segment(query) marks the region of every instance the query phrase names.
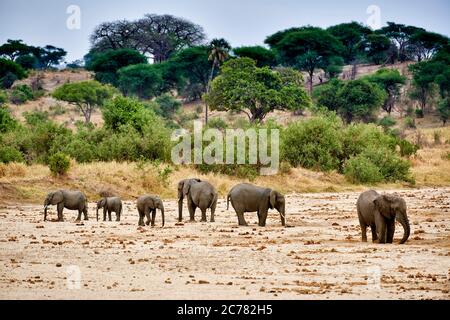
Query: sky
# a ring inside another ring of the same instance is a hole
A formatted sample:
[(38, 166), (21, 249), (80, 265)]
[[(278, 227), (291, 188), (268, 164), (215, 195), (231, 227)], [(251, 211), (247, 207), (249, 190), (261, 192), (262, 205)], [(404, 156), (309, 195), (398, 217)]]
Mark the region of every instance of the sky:
[[(49, 44), (64, 48), (68, 53), (66, 60), (69, 62), (83, 57), (88, 51), (90, 46), (89, 37), (96, 26), (102, 22), (126, 19), (132, 20), (140, 18), (148, 13), (169, 14), (185, 18), (203, 27), (208, 38), (225, 38), (235, 47), (245, 45), (261, 45), (267, 36), (277, 31), (296, 26), (309, 25), (324, 27), (345, 22), (356, 21), (375, 27), (379, 24), (384, 25), (389, 21), (422, 27), (428, 30), (450, 36), (450, 25), (448, 17), (450, 10), (450, 0), (343, 0), (339, 1), (325, 0), (229, 0), (225, 1), (211, 0), (125, 0), (119, 1), (109, 0), (0, 0), (0, 43), (4, 43), (8, 39), (22, 39), (25, 43), (36, 46), (43, 46)], [(79, 9), (79, 15), (70, 10), (74, 6)], [(369, 6), (377, 6), (368, 13)]]

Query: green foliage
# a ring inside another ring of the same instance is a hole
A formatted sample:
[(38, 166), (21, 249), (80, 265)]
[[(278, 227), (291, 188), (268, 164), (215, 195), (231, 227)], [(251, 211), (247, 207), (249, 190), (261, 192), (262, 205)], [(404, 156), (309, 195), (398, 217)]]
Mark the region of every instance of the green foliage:
[(34, 69), (38, 68), (39, 64), (39, 62), (37, 58), (34, 55), (30, 54), (25, 54), (27, 55), (22, 55), (18, 57), (15, 61), (18, 64), (24, 69), (27, 70)]
[(13, 89), (10, 96), (10, 101), (15, 104), (22, 104), (26, 102), (27, 101), (35, 99), (33, 91), (30, 86), (26, 85), (27, 84), (23, 84), (15, 87)]
[(48, 121), (49, 117), (48, 112), (46, 111), (34, 111), (30, 112), (24, 112), (23, 115), (28, 125), (35, 126), (43, 122)]
[(70, 167), (70, 158), (66, 155), (64, 153), (58, 152), (49, 157), (48, 162), (49, 168), (52, 174), (56, 176), (57, 175), (63, 175), (67, 173)]
[(412, 156), (416, 154), (419, 148), (420, 147), (412, 143), (407, 140), (403, 139), (398, 139), (398, 144), (400, 148), (400, 155), (403, 157), (408, 157)]
[(342, 143), (339, 131), (342, 126), (340, 122), (335, 118), (314, 118), (310, 120), (291, 123), (283, 132), (282, 137), (282, 158), (288, 161), (291, 165), (325, 171), (335, 170), (339, 168), (339, 157), (342, 152)]
[(166, 93), (160, 96), (155, 99), (155, 103), (158, 105), (157, 114), (165, 118), (170, 119), (174, 116), (174, 114), (180, 110), (182, 103), (179, 101), (171, 95)]
[(416, 128), (415, 119), (413, 117), (407, 116), (406, 118), (405, 116), (404, 123), (406, 128), (410, 128), (412, 129)]
[(117, 92), (112, 86), (104, 85), (96, 81), (90, 80), (88, 81), (84, 81), (73, 83), (67, 83), (56, 89), (53, 93), (53, 97), (59, 100), (62, 100), (76, 105), (83, 114), (85, 118), (86, 123), (89, 123), (92, 112), (95, 108), (100, 107)]
[(17, 124), (17, 122), (11, 115), (7, 107), (3, 105), (0, 102), (0, 133), (3, 133), (11, 130), (14, 129)]
[(263, 120), (268, 113), (276, 109), (285, 110), (301, 110), (311, 105), (311, 101), (303, 88), (298, 86), (294, 83), (284, 84), (280, 74), (266, 67), (262, 68), (258, 68), (253, 60), (249, 58), (239, 58), (228, 61), (221, 67), (221, 73), (212, 83), (210, 92), (203, 97), (210, 107), (214, 110), (242, 112), (246, 113), (251, 122), (259, 122)]
[(228, 126), (226, 122), (221, 118), (213, 118), (209, 120), (207, 125), (209, 129), (210, 128), (213, 128), (221, 130), (225, 130)]
[(378, 166), (365, 156), (360, 155), (350, 158), (346, 163), (344, 170), (344, 174), (348, 181), (352, 183), (362, 183), (373, 184), (378, 183), (383, 181), (383, 177), (380, 171)]
[(265, 66), (272, 67), (276, 65), (276, 56), (273, 51), (268, 49), (261, 46), (245, 46), (233, 49), (234, 54), (238, 57), (245, 57), (250, 58), (256, 61), (256, 65), (259, 67), (263, 67)]
[(418, 118), (424, 118), (424, 111), (421, 109), (415, 109), (415, 116)]
[(86, 58), (86, 69), (95, 72), (95, 79), (102, 83), (108, 83), (117, 86), (117, 82), (118, 78), (117, 71), (122, 68), (131, 65), (147, 63), (147, 59), (144, 55), (133, 49), (122, 48), (115, 50), (107, 50), (103, 52), (96, 52), (88, 54)]
[(382, 89), (377, 85), (370, 83), (366, 80), (361, 79), (344, 82), (336, 79), (316, 89), (313, 95), (318, 103), (330, 110), (335, 111), (347, 122), (349, 123), (354, 120), (361, 120), (365, 122), (373, 121), (375, 118), (375, 114), (385, 99), (386, 95)]
[(118, 77), (117, 84), (121, 91), (128, 96), (133, 95), (142, 99), (149, 99), (158, 95), (161, 91), (163, 85), (163, 81), (161, 73), (159, 69), (156, 65), (144, 64), (135, 64), (137, 65), (132, 65), (119, 69), (117, 73)]
[(0, 85), (4, 88), (10, 88), (15, 80), (17, 79), (21, 79), (25, 78), (27, 74), (25, 70), (18, 64), (13, 61), (5, 59), (0, 58)]
[(378, 121), (378, 124), (383, 127), (386, 132), (389, 128), (390, 128), (396, 125), (396, 120), (393, 118), (389, 116), (386, 116), (384, 117)]
[(443, 123), (444, 126), (450, 118), (450, 98), (446, 98), (446, 99), (441, 100), (438, 105), (437, 109), (439, 116)]
[(21, 152), (15, 148), (10, 146), (6, 146), (0, 145), (0, 163), (20, 162), (24, 162), (23, 156)]
[(388, 61), (389, 55), (389, 50), (391, 47), (391, 42), (389, 38), (381, 34), (377, 34), (373, 33), (366, 36), (366, 37), (359, 45), (359, 50), (364, 51), (369, 61), (373, 62), (375, 64), (382, 64)]

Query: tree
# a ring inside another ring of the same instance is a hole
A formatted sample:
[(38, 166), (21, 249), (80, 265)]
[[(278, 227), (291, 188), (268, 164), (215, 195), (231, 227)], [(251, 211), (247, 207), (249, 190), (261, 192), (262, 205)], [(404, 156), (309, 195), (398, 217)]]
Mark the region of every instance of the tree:
[(411, 50), (416, 57), (417, 61), (420, 62), (423, 60), (427, 60), (432, 58), (434, 54), (438, 52), (441, 48), (449, 42), (448, 38), (439, 34), (423, 30), (419, 30), (418, 32), (414, 33), (411, 37), (410, 41), (412, 49)]
[(387, 22), (387, 26), (384, 27), (378, 32), (387, 36), (397, 47), (398, 51), (398, 56), (401, 63), (411, 58), (409, 51), (410, 50), (411, 38), (415, 33), (421, 31), (425, 31), (424, 29), (412, 26), (408, 26), (403, 24), (399, 24), (392, 22)]
[(103, 106), (106, 100), (111, 98), (115, 93), (115, 89), (107, 85), (103, 85), (95, 80), (88, 80), (90, 81), (85, 81), (73, 83), (67, 83), (56, 89), (53, 93), (53, 97), (59, 100), (62, 100), (77, 106), (85, 118), (85, 123), (90, 123), (90, 120), (92, 112), (95, 108)]
[(441, 120), (442, 120), (444, 127), (450, 118), (450, 98), (445, 98), (440, 101), (438, 105), (437, 110)]
[(211, 91), (205, 95), (205, 100), (214, 110), (242, 112), (246, 114), (251, 122), (261, 122), (268, 113), (276, 109), (287, 110), (297, 110), (309, 107), (311, 103), (310, 99), (302, 87), (297, 86), (294, 82), (284, 85), (281, 76), (276, 72), (271, 70), (267, 67), (257, 68), (255, 61), (249, 58), (237, 58), (224, 63), (221, 69), (221, 74), (212, 81)]
[(342, 42), (344, 46), (343, 57), (346, 63), (351, 64), (355, 63), (358, 54), (362, 54), (365, 52), (361, 52), (359, 44), (364, 41), (367, 36), (373, 32), (367, 27), (357, 22), (352, 22), (350, 23), (344, 23), (329, 27), (327, 30), (328, 32)]
[(383, 90), (376, 85), (364, 80), (360, 79), (346, 82), (337, 92), (338, 107), (337, 111), (348, 124), (355, 119), (361, 120), (367, 122), (374, 120), (375, 113), (383, 103), (386, 97), (386, 95)]
[(47, 45), (43, 48), (39, 47), (34, 47), (31, 49), (33, 54), (38, 59), (39, 68), (43, 68), (43, 69), (58, 65), (63, 61), (67, 53), (64, 49), (60, 48), (51, 45)]
[(5, 88), (10, 88), (15, 80), (18, 79), (23, 79), (27, 74), (25, 70), (18, 64), (13, 61), (5, 59), (0, 58), (0, 86), (4, 87)]
[(274, 35), (265, 40), (276, 50), (280, 57), (280, 61), (289, 66), (296, 66), (309, 73), (309, 90), (312, 95), (314, 71), (319, 68), (326, 69), (331, 67), (336, 68), (335, 64), (338, 60), (336, 57), (340, 55), (344, 48), (339, 40), (326, 31), (319, 28), (309, 27), (305, 27), (296, 32), (296, 28), (292, 31), (284, 33), (279, 42), (274, 43), (273, 39), (280, 37)]
[(276, 57), (275, 53), (271, 50), (260, 46), (245, 46), (241, 47), (235, 48), (233, 50), (234, 54), (238, 57), (247, 57), (255, 60), (258, 67), (265, 67), (263, 66), (274, 67), (276, 64)]
[(152, 56), (155, 63), (159, 63), (166, 60), (179, 50), (192, 46), (201, 44), (205, 37), (202, 27), (182, 18), (166, 15), (147, 14), (141, 19), (134, 21), (123, 20), (119, 21), (103, 23), (96, 28), (91, 36), (92, 47), (93, 51), (104, 51), (110, 49), (130, 48), (137, 50), (143, 54), (148, 54)]
[[(231, 49), (231, 45), (224, 39), (213, 39), (209, 46), (209, 56), (207, 60), (212, 61), (212, 65), (207, 88), (207, 94), (210, 90), (210, 88), (213, 77), (214, 76), (215, 68), (220, 66), (220, 64), (224, 62), (229, 56), (229, 52)], [(209, 104), (205, 103), (205, 123), (208, 124), (208, 105)]]
[(197, 46), (185, 49), (184, 49), (179, 52), (172, 58), (167, 61), (167, 75), (177, 82), (178, 90), (183, 97), (188, 100), (194, 100), (201, 99), (202, 95), (207, 91), (208, 83), (212, 67), (212, 63), (209, 59), (209, 47), (205, 46)]
[(109, 50), (102, 52), (87, 54), (89, 55), (85, 57), (87, 70), (95, 71), (95, 79), (100, 82), (107, 83), (117, 86), (117, 77), (118, 79), (117, 71), (122, 68), (131, 65), (147, 63), (147, 58), (134, 49), (126, 49)]
[(435, 89), (435, 82), (436, 77), (439, 73), (443, 66), (440, 62), (433, 61), (427, 62), (423, 61), (416, 64), (410, 65), (409, 68), (413, 75), (412, 87), (410, 93), (411, 98), (419, 101), (420, 107), (424, 115), (430, 98), (434, 95)]
[(400, 87), (406, 82), (406, 77), (400, 75), (399, 70), (389, 69), (380, 69), (375, 73), (371, 75), (365, 77), (365, 79), (372, 83), (376, 84), (384, 90), (386, 94), (386, 98), (383, 104), (383, 109), (390, 114), (395, 106), (395, 102), (399, 99), (400, 93)]
[(160, 70), (155, 65), (145, 64), (135, 64), (137, 65), (132, 65), (119, 69), (118, 73), (118, 86), (124, 95), (134, 95), (142, 99), (149, 99), (154, 97), (161, 93), (163, 79)]
[(25, 44), (24, 44), (22, 40), (14, 40), (8, 39), (6, 43), (0, 46), (0, 56), (5, 56), (9, 58), (9, 59), (13, 61), (19, 56), (29, 54), (31, 51), (31, 47)]
[(22, 55), (16, 58), (15, 62), (21, 66), (22, 68), (26, 70), (35, 69), (39, 67), (39, 61), (34, 55), (30, 54), (25, 54), (27, 55)]
[(368, 59), (375, 64), (382, 64), (386, 63), (389, 57), (389, 52), (391, 48), (391, 43), (388, 37), (384, 35), (380, 34), (370, 34), (358, 45), (360, 50), (364, 51)]

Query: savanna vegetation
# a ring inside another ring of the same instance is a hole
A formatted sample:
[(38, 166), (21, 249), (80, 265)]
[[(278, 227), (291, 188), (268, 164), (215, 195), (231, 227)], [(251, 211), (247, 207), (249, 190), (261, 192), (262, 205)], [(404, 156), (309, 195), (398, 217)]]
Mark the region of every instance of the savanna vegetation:
[[(48, 45), (42, 48), (27, 45), (20, 40), (9, 40), (0, 47), (0, 133), (0, 162), (48, 166), (54, 175), (65, 175), (74, 163), (118, 162), (151, 163), (163, 181), (178, 167), (170, 164), (170, 153), (175, 141), (171, 141), (172, 130), (178, 128), (191, 129), (193, 120), (204, 114), (206, 128), (216, 128), (223, 132), (228, 128), (280, 129), (280, 175), (286, 175), (299, 168), (343, 176), (351, 184), (402, 183), (414, 184), (416, 178), (411, 169), (416, 155), (424, 145), (420, 139), (408, 139), (405, 130), (414, 129), (418, 120), (436, 114), (444, 126), (450, 118), (450, 54), (448, 38), (421, 28), (388, 22), (385, 27), (376, 31), (356, 22), (339, 24), (325, 29), (309, 26), (291, 28), (269, 35), (262, 45), (234, 48), (224, 39), (214, 39), (208, 42), (201, 26), (181, 18), (168, 15), (145, 15), (141, 20), (104, 22), (91, 34), (91, 48), (82, 61), (66, 62), (66, 69), (74, 71), (83, 68), (92, 72), (93, 80), (61, 83), (52, 92), (46, 92), (38, 80), (26, 84), (20, 81), (29, 75), (60, 65), (66, 54), (65, 50)], [(14, 118), (10, 111), (31, 100), (40, 99), (44, 94), (77, 109), (85, 118), (72, 130), (50, 119), (48, 112), (38, 111), (24, 113), (24, 122)], [(248, 179), (257, 179), (261, 163), (253, 165), (202, 164), (194, 168), (202, 173), (223, 174)], [(277, 110), (304, 116), (287, 124), (282, 124), (266, 117)], [(210, 111), (243, 114), (248, 121), (229, 122), (221, 118), (208, 118)], [(380, 65), (375, 72), (360, 76), (357, 69), (367, 64)], [(183, 103), (198, 102), (200, 106), (194, 113), (185, 113)], [(103, 126), (96, 126), (90, 121), (94, 112), (102, 112)], [(399, 63), (408, 63), (406, 73), (394, 67)]]

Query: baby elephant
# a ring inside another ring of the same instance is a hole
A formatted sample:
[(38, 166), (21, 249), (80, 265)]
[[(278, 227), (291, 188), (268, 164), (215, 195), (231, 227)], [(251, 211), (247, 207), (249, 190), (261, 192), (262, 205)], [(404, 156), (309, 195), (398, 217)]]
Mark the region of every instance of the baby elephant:
[(47, 209), (49, 205), (57, 205), (58, 221), (60, 222), (64, 221), (63, 214), (63, 209), (66, 208), (70, 210), (78, 210), (78, 216), (76, 221), (80, 221), (82, 212), (84, 215), (84, 220), (88, 220), (88, 205), (86, 196), (82, 192), (78, 191), (59, 190), (54, 192), (50, 192), (47, 196), (44, 202), (44, 222), (47, 218)]
[(244, 212), (257, 212), (258, 218), (258, 225), (262, 227), (266, 226), (266, 221), (268, 213), (268, 209), (276, 209), (280, 214), (282, 226), (285, 226), (285, 197), (278, 192), (268, 188), (262, 188), (254, 185), (243, 183), (235, 186), (231, 189), (227, 197), (227, 209), (229, 209), (229, 201), (230, 201), (238, 217), (238, 222), (240, 226), (247, 226), (244, 216)]
[(120, 221), (120, 217), (122, 213), (122, 202), (120, 198), (118, 197), (105, 197), (97, 202), (97, 207), (96, 214), (97, 222), (99, 219), (99, 209), (103, 208), (103, 221), (106, 221), (106, 216), (107, 212), (108, 214), (109, 221), (112, 221), (111, 212), (115, 212), (116, 214), (116, 221)]
[(367, 242), (366, 230), (369, 225), (371, 228), (373, 242), (384, 243), (392, 243), (395, 230), (395, 219), (403, 225), (404, 233), (402, 240), (401, 238), (400, 244), (406, 242), (410, 234), (410, 226), (406, 211), (406, 204), (404, 200), (397, 196), (385, 194), (381, 195), (373, 190), (362, 193), (357, 201), (357, 211), (362, 233), (362, 241)]
[[(146, 225), (149, 225), (151, 220), (151, 226), (154, 226), (155, 224), (156, 209), (159, 209), (161, 211), (162, 219), (162, 226), (164, 226), (165, 221), (164, 212), (164, 208), (162, 200), (159, 197), (150, 195), (143, 195), (137, 199), (137, 207), (139, 215), (139, 221), (138, 226), (144, 226), (144, 216), (148, 217), (147, 218)], [(150, 220), (150, 212), (153, 214)]]

